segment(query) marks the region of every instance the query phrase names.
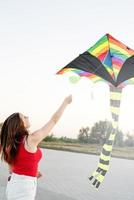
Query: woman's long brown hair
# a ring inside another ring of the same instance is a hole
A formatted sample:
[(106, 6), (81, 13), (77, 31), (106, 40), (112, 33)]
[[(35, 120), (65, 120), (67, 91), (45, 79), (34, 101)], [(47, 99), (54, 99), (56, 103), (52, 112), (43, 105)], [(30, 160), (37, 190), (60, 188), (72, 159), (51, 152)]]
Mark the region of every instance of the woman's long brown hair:
[(8, 117), (3, 124), (2, 128), (1, 129), (0, 137), (1, 155), (1, 159), (5, 161), (9, 164), (11, 165), (13, 162), (18, 150), (18, 147), (22, 139), (25, 135), (28, 136), (28, 132), (26, 128), (25, 129), (24, 124), (21, 118), (19, 113), (14, 113)]

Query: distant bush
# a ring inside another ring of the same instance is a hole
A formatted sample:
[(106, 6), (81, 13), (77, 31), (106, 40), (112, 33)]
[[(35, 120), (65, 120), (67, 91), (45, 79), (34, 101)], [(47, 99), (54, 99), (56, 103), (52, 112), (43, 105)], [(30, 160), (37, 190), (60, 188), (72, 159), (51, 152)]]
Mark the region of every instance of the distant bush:
[(75, 143), (79, 141), (76, 139), (68, 138), (65, 136), (63, 136), (59, 138), (55, 137), (52, 133), (49, 137), (48, 135), (46, 138), (45, 137), (43, 141), (48, 142), (58, 142), (71, 143)]
[(43, 139), (43, 141), (48, 142), (57, 142), (58, 138), (57, 138), (52, 134), (48, 136)]
[(67, 143), (75, 143), (79, 141), (76, 139), (68, 138), (65, 136), (63, 137), (58, 138), (59, 141)]

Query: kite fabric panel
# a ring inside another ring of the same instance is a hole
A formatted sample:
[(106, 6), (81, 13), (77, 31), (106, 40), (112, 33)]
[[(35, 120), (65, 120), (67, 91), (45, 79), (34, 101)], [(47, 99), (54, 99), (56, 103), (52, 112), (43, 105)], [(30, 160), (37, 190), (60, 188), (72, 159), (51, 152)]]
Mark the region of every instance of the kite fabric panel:
[[(134, 83), (134, 50), (131, 49), (108, 34), (106, 34), (94, 45), (85, 52), (81, 54), (76, 58), (59, 71), (58, 70), (57, 74), (62, 74), (70, 71), (75, 73), (82, 77), (83, 76), (87, 77), (96, 82), (102, 80), (100, 81), (105, 81), (112, 85), (117, 87), (119, 86), (121, 87), (129, 83), (130, 83)], [(131, 78), (130, 82), (129, 81)]]
[(134, 51), (119, 41), (114, 38), (109, 34), (104, 35), (104, 36), (85, 52), (81, 54), (67, 65), (57, 72), (57, 74), (63, 74), (67, 72), (73, 72), (81, 77), (86, 77), (92, 80), (93, 82), (104, 81), (109, 84), (110, 88), (110, 105), (112, 117), (113, 132), (110, 135), (103, 147), (100, 157), (97, 170), (88, 178), (97, 189), (103, 181), (106, 174), (109, 169), (109, 163), (111, 156), (112, 149), (116, 133), (118, 126), (118, 122), (120, 106), (121, 95), (122, 89), (125, 85), (130, 84), (134, 84)]

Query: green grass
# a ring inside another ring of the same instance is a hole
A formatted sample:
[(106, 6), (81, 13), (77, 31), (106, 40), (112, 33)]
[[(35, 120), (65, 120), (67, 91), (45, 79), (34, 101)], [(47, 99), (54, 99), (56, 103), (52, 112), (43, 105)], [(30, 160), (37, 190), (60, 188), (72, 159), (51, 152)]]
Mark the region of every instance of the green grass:
[[(74, 152), (81, 153), (89, 154), (100, 155), (102, 148), (102, 146), (94, 144), (87, 144), (71, 143), (55, 142), (42, 142), (40, 145), (41, 148), (51, 149), (58, 150)], [(112, 156), (113, 157), (115, 157), (127, 159), (134, 159), (134, 147), (113, 147)]]

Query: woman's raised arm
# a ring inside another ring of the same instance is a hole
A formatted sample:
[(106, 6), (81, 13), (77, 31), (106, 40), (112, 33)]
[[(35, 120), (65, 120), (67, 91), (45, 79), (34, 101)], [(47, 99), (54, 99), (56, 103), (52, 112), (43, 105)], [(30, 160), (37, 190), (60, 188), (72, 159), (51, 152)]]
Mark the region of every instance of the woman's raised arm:
[(67, 105), (71, 103), (72, 101), (72, 95), (70, 95), (66, 97), (61, 105), (58, 109), (53, 115), (49, 121), (40, 129), (29, 135), (28, 139), (28, 143), (32, 145), (35, 144), (33, 145), (38, 145), (45, 137), (49, 135), (50, 132), (55, 125), (59, 120), (64, 112), (65, 108), (66, 110)]

